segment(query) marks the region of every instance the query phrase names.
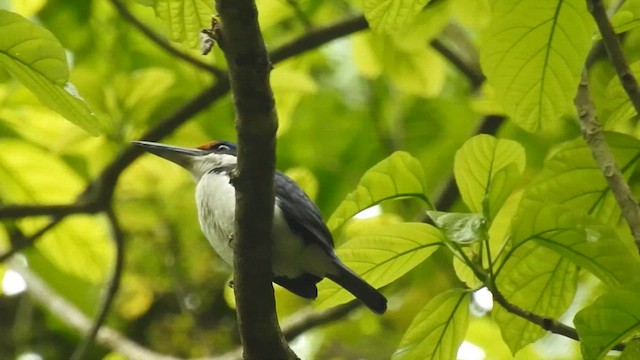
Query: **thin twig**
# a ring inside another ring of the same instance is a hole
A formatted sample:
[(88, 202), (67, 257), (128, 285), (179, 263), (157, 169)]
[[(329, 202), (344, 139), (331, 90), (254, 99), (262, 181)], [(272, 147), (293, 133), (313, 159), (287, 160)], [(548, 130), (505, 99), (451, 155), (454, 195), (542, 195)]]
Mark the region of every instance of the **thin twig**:
[(271, 61), (275, 63), (282, 61), (296, 55), (316, 48), (327, 43), (344, 36), (349, 35), (368, 28), (368, 24), (363, 16), (356, 16), (309, 32), (290, 42), (281, 46), (270, 53)]
[(111, 0), (111, 2), (123, 18), (129, 22), (149, 39), (161, 48), (170, 54), (182, 60), (199, 68), (207, 71), (213, 74), (220, 79), (226, 76), (226, 72), (218, 67), (208, 64), (174, 47), (166, 40), (157, 35), (156, 33), (141, 22), (134, 16), (120, 0)]
[(120, 285), (124, 262), (124, 233), (112, 208), (106, 210), (106, 215), (110, 224), (113, 239), (115, 247), (115, 258), (113, 271), (110, 279), (101, 305), (93, 324), (82, 342), (78, 346), (71, 357), (71, 360), (79, 360), (84, 359), (86, 352), (93, 343), (100, 329), (104, 323)]
[(617, 165), (602, 131), (602, 127), (597, 118), (595, 112), (595, 108), (589, 94), (587, 73), (584, 70), (582, 76), (574, 102), (580, 119), (581, 131), (583, 138), (590, 149), (594, 158), (598, 164), (613, 194), (630, 229), (637, 247), (640, 251), (640, 208), (636, 199), (631, 191), (620, 170)]
[(62, 221), (63, 216), (54, 218), (48, 223), (39, 230), (30, 236), (19, 239), (19, 241), (14, 242), (11, 248), (4, 253), (0, 255), (0, 263), (4, 262), (13, 256), (21, 250), (31, 245), (38, 239), (43, 235)]
[(81, 213), (94, 213), (100, 210), (94, 203), (84, 203), (76, 202), (71, 204), (55, 205), (8, 205), (0, 207), (0, 218), (5, 219), (12, 219), (36, 216), (63, 216)]
[(640, 115), (640, 92), (637, 80), (629, 68), (628, 63), (624, 55), (620, 42), (610, 21), (606, 10), (602, 0), (587, 0), (587, 5), (599, 29), (605, 47), (609, 57), (617, 73), (623, 88), (626, 92), (629, 99), (636, 111), (636, 115)]
[(470, 83), (473, 91), (479, 89), (486, 79), (480, 68), (479, 63), (475, 62), (465, 61), (462, 57), (444, 43), (445, 42), (437, 37), (430, 42), (431, 47), (437, 51), (463, 74), (466, 76)]

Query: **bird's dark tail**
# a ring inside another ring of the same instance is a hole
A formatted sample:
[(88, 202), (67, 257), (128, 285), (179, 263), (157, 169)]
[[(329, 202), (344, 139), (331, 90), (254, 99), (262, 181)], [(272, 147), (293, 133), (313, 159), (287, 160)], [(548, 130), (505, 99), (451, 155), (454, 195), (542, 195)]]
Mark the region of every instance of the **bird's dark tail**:
[(375, 313), (382, 314), (387, 310), (387, 299), (377, 290), (340, 262), (336, 261), (339, 272), (337, 275), (326, 275), (329, 279), (341, 286), (351, 293)]

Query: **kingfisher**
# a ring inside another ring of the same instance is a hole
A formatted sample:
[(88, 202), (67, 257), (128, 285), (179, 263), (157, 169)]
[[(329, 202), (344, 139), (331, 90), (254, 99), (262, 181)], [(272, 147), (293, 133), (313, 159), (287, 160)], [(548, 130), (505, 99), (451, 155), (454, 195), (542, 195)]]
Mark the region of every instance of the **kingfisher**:
[[(326, 277), (346, 289), (375, 313), (381, 314), (385, 312), (387, 307), (387, 300), (381, 293), (345, 265), (335, 254), (333, 238), (322, 218), (319, 209), (303, 190), (290, 178), (277, 170), (274, 175), (275, 204), (272, 229), (273, 246), (272, 251), (272, 281), (297, 295), (309, 299), (315, 299), (317, 295), (317, 283)], [(196, 148), (188, 148), (145, 141), (133, 141), (135, 145), (146, 151), (177, 164), (190, 172), (196, 183), (195, 198), (201, 230), (219, 256), (228, 264), (233, 266), (233, 238), (235, 222), (235, 187), (230, 183), (232, 173), (237, 167), (237, 145), (228, 141), (213, 141)]]

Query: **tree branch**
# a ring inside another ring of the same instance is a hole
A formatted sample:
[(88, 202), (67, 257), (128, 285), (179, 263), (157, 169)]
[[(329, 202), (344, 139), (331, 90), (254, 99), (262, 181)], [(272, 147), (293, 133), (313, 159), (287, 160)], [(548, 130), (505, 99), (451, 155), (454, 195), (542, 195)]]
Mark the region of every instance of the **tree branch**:
[(640, 251), (640, 208), (621, 172), (617, 165), (602, 131), (602, 128), (596, 117), (594, 105), (590, 98), (588, 86), (587, 72), (583, 71), (582, 78), (579, 85), (577, 94), (574, 101), (580, 121), (582, 135), (586, 143), (591, 150), (593, 156), (600, 168), (613, 194), (630, 229), (637, 247)]
[(587, 0), (587, 5), (589, 10), (597, 25), (602, 36), (602, 41), (610, 59), (616, 71), (622, 85), (635, 109), (637, 115), (640, 115), (640, 93), (637, 80), (631, 71), (622, 50), (620, 42), (610, 21), (606, 10), (602, 0)]
[(52, 219), (49, 223), (33, 234), (29, 237), (25, 237), (21, 234), (19, 239), (16, 241), (12, 241), (12, 247), (4, 253), (0, 255), (0, 263), (6, 261), (21, 250), (31, 245), (38, 239), (48, 231), (54, 227), (60, 222), (61, 222), (64, 217), (60, 216)]
[[(57, 317), (64, 323), (68, 325), (84, 335), (87, 335), (92, 327), (91, 320), (73, 305), (52, 290), (38, 277), (31, 272), (28, 268), (17, 261), (13, 261), (10, 266), (17, 270), (24, 279), (27, 285), (28, 292), (35, 301)], [(178, 358), (164, 355), (153, 352), (128, 339), (124, 336), (111, 328), (104, 326), (97, 331), (96, 342), (97, 342), (123, 355), (128, 359), (147, 360), (181, 360)]]
[(431, 47), (437, 51), (463, 74), (466, 76), (470, 83), (472, 91), (478, 90), (485, 80), (485, 77), (481, 70), (478, 62), (466, 61), (457, 53), (446, 45), (444, 41), (438, 38), (434, 38), (430, 43)]
[(149, 39), (161, 48), (170, 54), (194, 66), (214, 74), (219, 79), (225, 77), (226, 75), (225, 71), (215, 66), (206, 63), (186, 53), (181, 51), (173, 46), (166, 40), (157, 35), (154, 31), (149, 28), (134, 16), (120, 0), (110, 0), (121, 16), (135, 27)]
[(111, 227), (111, 231), (115, 246), (115, 257), (113, 273), (107, 287), (107, 291), (103, 299), (101, 306), (95, 319), (84, 340), (78, 346), (71, 357), (71, 360), (79, 360), (84, 359), (86, 351), (93, 343), (101, 327), (104, 323), (120, 285), (124, 262), (124, 233), (111, 206), (106, 212), (107, 217)]
[(219, 29), (215, 29), (218, 42), (226, 57), (229, 70), (229, 76), (236, 112), (236, 126), (238, 134), (238, 166), (232, 182), (236, 190), (236, 201), (234, 241), (234, 289), (237, 307), (238, 324), (245, 359), (297, 359), (296, 355), (292, 352), (281, 333), (276, 313), (271, 271), (272, 243), (271, 234), (274, 206), (275, 138), (277, 127), (277, 118), (273, 96), (269, 83), (269, 76), (272, 66), (260, 30), (257, 18), (257, 10), (253, 0), (217, 0), (216, 5), (221, 21)]
[(0, 218), (7, 219), (12, 219), (36, 216), (63, 216), (81, 213), (93, 213), (99, 211), (99, 210), (94, 203), (82, 203), (76, 202), (71, 204), (57, 205), (8, 205), (0, 207)]
[(368, 28), (368, 24), (363, 15), (351, 18), (311, 31), (288, 43), (281, 46), (269, 54), (271, 59), (275, 64), (296, 55), (316, 48), (322, 45), (342, 37)]

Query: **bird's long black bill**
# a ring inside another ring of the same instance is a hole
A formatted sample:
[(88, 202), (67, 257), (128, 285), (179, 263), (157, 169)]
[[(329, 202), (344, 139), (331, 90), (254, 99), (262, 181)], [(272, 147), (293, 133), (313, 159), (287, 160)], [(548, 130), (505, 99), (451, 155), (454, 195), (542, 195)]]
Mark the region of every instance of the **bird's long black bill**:
[(175, 163), (183, 167), (188, 167), (193, 157), (205, 155), (209, 152), (202, 150), (182, 147), (146, 141), (134, 141), (131, 143), (146, 151)]

